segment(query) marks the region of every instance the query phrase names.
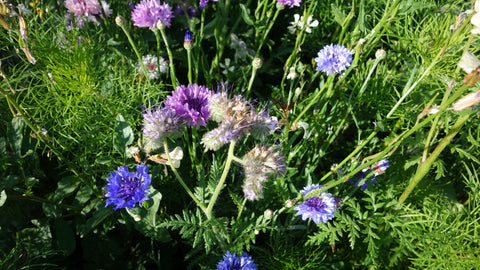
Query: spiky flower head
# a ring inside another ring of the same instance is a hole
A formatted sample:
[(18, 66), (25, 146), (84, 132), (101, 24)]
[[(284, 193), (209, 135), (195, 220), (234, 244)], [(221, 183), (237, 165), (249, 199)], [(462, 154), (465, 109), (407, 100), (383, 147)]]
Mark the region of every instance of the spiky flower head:
[(243, 186), (243, 190), (246, 198), (250, 200), (259, 199), (263, 197), (262, 191), (264, 182), (268, 181), (268, 176), (279, 176), (285, 174), (285, 168), (284, 157), (280, 155), (280, 150), (273, 146), (268, 147), (256, 145), (253, 149), (248, 152), (242, 159), (245, 173), (245, 178)]
[(168, 3), (161, 4), (160, 0), (144, 0), (137, 4), (132, 12), (132, 20), (134, 21), (134, 25), (140, 27), (148, 27), (149, 29), (153, 29), (157, 27), (157, 24), (160, 20), (166, 27), (170, 27), (171, 23), (171, 19), (174, 17), (172, 8)]
[(317, 63), (316, 71), (324, 71), (327, 75), (334, 74), (340, 74), (345, 70), (349, 68), (353, 58), (352, 59), (353, 52), (349, 50), (345, 47), (340, 45), (335, 45), (331, 44), (326, 46), (318, 52), (318, 57), (314, 59)]
[(239, 133), (238, 134), (239, 129), (235, 125), (235, 121), (231, 120), (226, 120), (222, 121), (218, 127), (204, 134), (200, 143), (205, 145), (205, 151), (211, 150), (216, 151), (226, 144), (241, 137)]
[(302, 1), (303, 0), (277, 0), (277, 2), (284, 6), (289, 6), (289, 8), (295, 7), (293, 6), (299, 7)]
[(183, 126), (183, 122), (173, 109), (166, 107), (161, 109), (146, 110), (143, 115), (143, 132), (145, 144), (145, 149), (149, 152), (158, 148), (163, 145), (163, 139), (166, 138), (176, 139), (182, 135), (181, 127)]
[(244, 252), (240, 257), (237, 257), (236, 253), (231, 254), (228, 250), (227, 253), (223, 256), (223, 260), (218, 263), (217, 266), (217, 270), (257, 270), (257, 267), (252, 258), (248, 254)]
[(190, 85), (187, 86), (181, 85), (177, 87), (176, 91), (170, 96), (168, 96), (164, 104), (167, 107), (172, 108), (181, 119), (184, 120), (189, 127), (194, 126), (198, 128), (202, 126), (206, 127), (206, 123), (209, 119), (209, 101), (214, 92), (205, 87), (196, 84)]
[(148, 167), (143, 164), (137, 164), (136, 168), (136, 172), (130, 172), (126, 166), (119, 166), (116, 171), (110, 173), (111, 177), (107, 179), (108, 183), (106, 186), (107, 192), (105, 196), (107, 197), (106, 206), (110, 205), (114, 205), (114, 210), (121, 208), (133, 208), (137, 202), (140, 206), (144, 201), (149, 199), (149, 190), (151, 182), (151, 178), (148, 172)]
[[(155, 79), (159, 77), (159, 72), (162, 73), (166, 73), (168, 69), (168, 66), (164, 58), (160, 57), (160, 59), (159, 60), (156, 56), (148, 54), (150, 55), (148, 55), (142, 56), (142, 61), (144, 66), (145, 66), (147, 74), (145, 75), (151, 79)], [(137, 64), (137, 72), (142, 73), (142, 66), (139, 64)]]
[[(311, 219), (316, 223), (324, 222), (325, 223), (334, 218), (335, 207), (335, 198), (330, 194), (326, 192), (328, 191), (323, 191), (317, 196), (312, 197), (307, 199), (295, 207), (294, 210), (298, 211), (297, 214), (302, 216), (302, 220)], [(322, 189), (322, 186), (318, 184), (313, 184), (307, 186), (303, 188), (300, 192), (305, 197), (311, 192), (318, 189)]]
[(254, 138), (259, 139), (263, 139), (268, 135), (270, 135), (276, 128), (278, 123), (275, 118), (270, 117), (265, 107), (257, 113), (253, 113), (251, 120), (251, 133)]
[[(104, 13), (107, 17), (111, 15), (112, 11), (109, 4), (105, 1), (91, 0), (65, 0), (65, 6), (68, 10), (68, 11), (76, 16), (77, 26), (82, 29), (84, 21), (83, 22), (82, 16), (85, 16), (86, 19), (93, 22), (98, 25), (101, 23), (97, 19), (102, 17)], [(103, 13), (101, 12), (103, 8)]]

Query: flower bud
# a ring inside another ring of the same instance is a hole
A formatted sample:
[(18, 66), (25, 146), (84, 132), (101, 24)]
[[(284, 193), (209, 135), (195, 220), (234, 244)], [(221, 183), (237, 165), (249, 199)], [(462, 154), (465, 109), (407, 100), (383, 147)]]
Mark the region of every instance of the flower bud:
[(386, 51), (382, 49), (380, 49), (376, 51), (375, 56), (377, 60), (381, 60), (385, 59), (386, 55)]
[(157, 24), (157, 28), (161, 30), (164, 30), (166, 27), (165, 23), (161, 20), (158, 20)]
[(289, 208), (293, 207), (294, 203), (291, 199), (287, 200), (285, 203), (285, 207)]
[(254, 69), (258, 69), (261, 68), (263, 63), (261, 59), (260, 58), (256, 58), (252, 61), (252, 65)]
[(123, 17), (119, 15), (119, 17), (118, 15), (115, 19), (116, 24), (119, 26), (123, 26), (124, 24), (124, 19)]
[(264, 218), (268, 220), (269, 219), (271, 219), (273, 215), (273, 211), (270, 209), (268, 209), (264, 211)]
[(192, 33), (192, 32), (188, 30), (185, 32), (184, 41), (184, 48), (187, 50), (191, 50), (193, 48)]

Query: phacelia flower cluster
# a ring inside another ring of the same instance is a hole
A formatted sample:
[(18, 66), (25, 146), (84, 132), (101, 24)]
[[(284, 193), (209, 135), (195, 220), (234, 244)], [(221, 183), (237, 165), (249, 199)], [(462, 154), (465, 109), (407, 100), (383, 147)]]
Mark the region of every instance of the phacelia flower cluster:
[(134, 21), (134, 25), (140, 27), (148, 27), (149, 29), (153, 29), (157, 27), (157, 24), (160, 20), (166, 27), (170, 27), (171, 23), (171, 19), (174, 17), (172, 8), (168, 3), (161, 4), (160, 0), (144, 0), (137, 4), (132, 12), (132, 20)]
[[(374, 187), (377, 182), (377, 176), (380, 174), (384, 173), (387, 169), (389, 165), (389, 161), (387, 159), (383, 159), (374, 164), (373, 168), (373, 175), (374, 176), (369, 179), (365, 179), (370, 173), (369, 168), (367, 167), (360, 171), (355, 174), (354, 175), (355, 180), (350, 179), (346, 182), (354, 186), (359, 186), (363, 190), (368, 190), (369, 186)], [(356, 167), (361, 166), (358, 163)], [(344, 174), (348, 174), (348, 170), (347, 172)]]
[(205, 87), (194, 84), (186, 86), (182, 85), (178, 86), (175, 92), (172, 92), (172, 95), (167, 97), (164, 106), (172, 108), (181, 119), (184, 120), (189, 127), (194, 126), (198, 128), (201, 126), (205, 127), (210, 115), (209, 110), (209, 101), (214, 92)]
[[(155, 57), (157, 56), (149, 55), (145, 55), (147, 56), (142, 56), (142, 61), (144, 66), (145, 66), (147, 74), (145, 75), (151, 79), (155, 79), (159, 77), (159, 73), (166, 73), (168, 69), (168, 67), (167, 63), (164, 58), (160, 57), (160, 58)], [(142, 66), (139, 64), (137, 64), (137, 72), (142, 73)]]
[[(100, 24), (98, 19), (103, 17), (102, 10), (103, 8), (103, 12), (107, 17), (111, 15), (112, 11), (108, 3), (104, 1), (90, 0), (65, 0), (65, 6), (68, 10), (71, 13), (75, 16), (76, 20), (77, 27), (83, 28), (84, 24), (84, 20), (83, 20), (82, 16), (85, 16), (86, 20), (91, 21), (98, 25)], [(70, 24), (68, 22), (70, 18), (67, 14), (67, 30)]]
[(257, 270), (257, 267), (252, 258), (248, 254), (244, 252), (240, 257), (237, 257), (236, 253), (231, 254), (228, 250), (227, 253), (223, 256), (223, 260), (218, 263), (217, 266), (217, 270)]
[(164, 138), (168, 138), (175, 139), (182, 135), (182, 129), (184, 122), (177, 114), (172, 108), (166, 107), (150, 110), (145, 110), (143, 117), (143, 127), (144, 143), (144, 147), (147, 153), (159, 148), (163, 146), (163, 142)]
[(149, 190), (151, 182), (151, 178), (148, 172), (148, 167), (143, 164), (138, 164), (136, 168), (136, 172), (130, 172), (126, 166), (118, 167), (118, 170), (110, 173), (111, 177), (107, 179), (108, 183), (106, 186), (107, 192), (105, 196), (107, 197), (106, 206), (110, 205), (114, 205), (114, 210), (122, 208), (133, 208), (137, 202), (140, 206), (144, 201), (149, 199)]
[[(328, 191), (323, 191), (318, 195), (307, 199), (298, 205), (293, 209), (297, 211), (297, 215), (302, 215), (302, 220), (311, 219), (316, 223), (320, 223), (321, 222), (326, 223), (330, 220), (334, 218), (336, 206), (335, 198), (330, 194), (326, 192)], [(305, 187), (299, 192), (303, 194), (303, 199), (311, 192), (315, 190), (322, 189), (322, 186), (318, 184), (313, 184)]]
[(303, 0), (277, 0), (278, 3), (284, 5), (284, 6), (288, 6), (290, 8), (295, 7), (293, 6), (299, 7), (302, 1)]
[(206, 133), (202, 138), (202, 142), (205, 146), (206, 151), (211, 150), (215, 151), (225, 144), (232, 141), (236, 140), (250, 133), (255, 138), (262, 139), (276, 129), (277, 121), (268, 115), (265, 108), (259, 111), (261, 112), (256, 112), (252, 104), (246, 100), (240, 95), (236, 95), (230, 99), (224, 90), (213, 95), (210, 100), (210, 104), (209, 108), (211, 119), (219, 123), (218, 127)]
[(262, 193), (263, 186), (270, 176), (282, 176), (285, 172), (285, 166), (284, 157), (280, 155), (280, 152), (278, 148), (272, 146), (268, 147), (256, 145), (253, 149), (248, 152), (242, 159), (245, 176), (243, 187), (244, 194), (246, 198), (252, 201), (263, 197), (263, 191)]
[(316, 70), (325, 72), (327, 75), (334, 74), (339, 74), (349, 68), (353, 59), (352, 56), (353, 52), (349, 50), (345, 47), (340, 45), (335, 45), (331, 44), (326, 46), (318, 52), (318, 57), (314, 59), (317, 64)]

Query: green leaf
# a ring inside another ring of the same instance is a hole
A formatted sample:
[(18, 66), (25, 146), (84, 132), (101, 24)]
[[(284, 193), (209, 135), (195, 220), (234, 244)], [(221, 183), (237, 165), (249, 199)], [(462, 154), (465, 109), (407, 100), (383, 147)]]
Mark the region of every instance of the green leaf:
[(80, 237), (84, 237), (86, 235), (102, 222), (104, 220), (113, 213), (112, 209), (111, 208), (107, 208), (102, 205), (99, 205), (96, 210), (92, 217), (88, 219), (84, 226), (81, 230), (80, 235)]
[(21, 149), (23, 137), (22, 133), (22, 129), (24, 125), (24, 120), (20, 117), (16, 117), (12, 119), (11, 123), (9, 123), (7, 130), (7, 137), (9, 141), (14, 152), (15, 156), (20, 157), (21, 155)]
[(76, 243), (75, 236), (71, 227), (70, 224), (65, 221), (61, 219), (58, 219), (54, 221), (53, 228), (53, 233), (55, 238), (55, 242), (58, 248), (62, 251), (65, 256), (70, 256), (68, 255), (72, 254), (75, 249)]
[(62, 200), (70, 195), (75, 191), (78, 186), (80, 182), (77, 177), (73, 176), (69, 176), (62, 178), (57, 184), (58, 187), (54, 195), (53, 200), (58, 202)]
[(133, 130), (132, 129), (125, 120), (121, 114), (118, 114), (116, 118), (116, 124), (115, 131), (113, 139), (114, 148), (118, 151), (124, 156), (127, 154), (127, 146), (133, 142), (134, 138)]
[(7, 197), (5, 190), (2, 190), (0, 194), (0, 207), (4, 205), (6, 201)]
[(255, 24), (251, 17), (250, 18), (250, 13), (249, 9), (248, 9), (242, 4), (240, 4), (240, 7), (242, 11), (242, 17), (246, 24), (254, 26), (253, 25)]

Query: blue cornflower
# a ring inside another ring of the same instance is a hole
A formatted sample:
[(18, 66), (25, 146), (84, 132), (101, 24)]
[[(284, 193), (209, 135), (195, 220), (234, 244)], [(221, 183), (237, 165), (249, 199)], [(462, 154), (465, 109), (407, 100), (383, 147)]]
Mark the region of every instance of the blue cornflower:
[(227, 253), (223, 256), (223, 260), (218, 263), (217, 266), (217, 270), (257, 270), (257, 267), (252, 258), (246, 253), (245, 252), (239, 257), (236, 256), (236, 253), (231, 254), (228, 250)]
[[(295, 207), (294, 210), (298, 211), (296, 215), (302, 215), (302, 220), (311, 219), (316, 223), (324, 222), (325, 223), (334, 218), (335, 207), (335, 198), (330, 194), (326, 192), (328, 191), (324, 191), (317, 196), (309, 198)], [(313, 185), (309, 185), (303, 188), (300, 192), (304, 197), (310, 192), (317, 189), (321, 189), (323, 187), (317, 183)]]
[(335, 45), (331, 44), (326, 46), (318, 52), (318, 57), (314, 59), (317, 63), (316, 71), (324, 71), (327, 75), (334, 74), (340, 74), (345, 70), (349, 68), (352, 61), (353, 52), (349, 50), (345, 47), (340, 45)]
[(139, 206), (144, 201), (149, 199), (149, 190), (151, 182), (151, 178), (148, 172), (148, 167), (143, 164), (138, 164), (136, 167), (136, 172), (129, 172), (127, 166), (119, 166), (116, 171), (110, 173), (111, 177), (107, 179), (108, 183), (106, 186), (107, 190), (106, 197), (107, 197), (106, 206), (110, 205), (114, 205), (114, 210), (121, 208), (133, 208), (138, 202)]

